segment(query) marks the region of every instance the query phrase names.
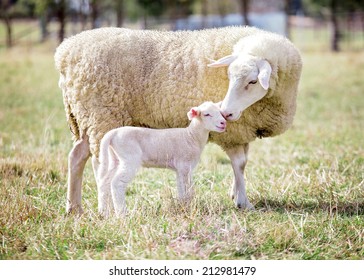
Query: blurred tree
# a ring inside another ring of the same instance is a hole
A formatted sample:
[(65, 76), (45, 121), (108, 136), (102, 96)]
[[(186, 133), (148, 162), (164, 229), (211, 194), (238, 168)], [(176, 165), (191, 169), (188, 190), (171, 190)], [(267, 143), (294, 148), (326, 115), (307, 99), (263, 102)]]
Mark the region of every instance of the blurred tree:
[(240, 10), (244, 20), (244, 24), (246, 25), (250, 25), (249, 18), (248, 19), (249, 8), (249, 4), (250, 0), (240, 0)]
[(7, 0), (0, 0), (0, 18), (3, 19), (6, 29), (6, 45), (8, 48), (12, 47), (12, 34), (11, 15), (11, 11), (16, 2), (15, 1)]
[(339, 38), (340, 34), (338, 20), (337, 16), (338, 8), (338, 0), (330, 0), (330, 4), (329, 2), (330, 8), (330, 18), (332, 27), (331, 42), (331, 50), (337, 52), (339, 51)]
[[(331, 25), (331, 35), (330, 42), (331, 50), (336, 52), (341, 50), (339, 45), (341, 37), (339, 22), (339, 16), (346, 13), (354, 11), (364, 11), (364, 0), (348, 0), (344, 1), (334, 0), (303, 0), (304, 11), (309, 14), (313, 14), (318, 13), (322, 15), (326, 15), (325, 11), (329, 11), (329, 17)], [(362, 19), (363, 25), (364, 30), (364, 19)]]
[(201, 4), (201, 8), (202, 22), (202, 26), (200, 27), (205, 28), (206, 26), (206, 18), (208, 14), (208, 1), (206, 0), (200, 0)]
[(57, 18), (59, 22), (59, 26), (58, 39), (60, 43), (62, 42), (65, 36), (66, 19), (67, 13), (67, 7), (68, 3), (67, 0), (55, 0), (55, 11)]
[(124, 1), (122, 0), (115, 0), (116, 19), (116, 25), (117, 27), (121, 27), (123, 25), (124, 17), (124, 9), (125, 9), (124, 5)]
[(91, 25), (92, 29), (100, 27), (99, 18), (101, 10), (101, 5), (100, 0), (90, 0), (91, 12)]
[(62, 42), (65, 36), (66, 19), (69, 11), (68, 9), (70, 0), (23, 0), (29, 2), (33, 2), (35, 6), (35, 14), (39, 17), (40, 21), (42, 40), (45, 40), (49, 33), (48, 30), (48, 25), (49, 21), (52, 16), (56, 17), (59, 23), (58, 38), (59, 42)]
[(289, 16), (290, 18), (291, 6), (291, 2), (293, 1), (289, 0), (285, 0), (285, 8), (286, 20), (286, 24), (285, 29), (286, 37), (289, 38), (291, 37), (290, 23)]
[(35, 7), (35, 13), (39, 18), (40, 25), (41, 31), (41, 41), (45, 41), (49, 34), (48, 28), (48, 24), (50, 19), (52, 9), (54, 5), (54, 1), (50, 0), (30, 0), (34, 3)]
[(147, 29), (147, 20), (148, 16), (158, 17), (161, 15), (162, 15), (166, 8), (166, 5), (164, 5), (163, 0), (137, 0), (137, 1), (139, 5), (143, 10), (143, 24), (142, 28), (145, 29)]
[(187, 17), (188, 16), (193, 13), (193, 5), (197, 2), (202, 2), (202, 5), (205, 0), (163, 0), (163, 2), (166, 8), (165, 12), (169, 18), (171, 22), (171, 29), (174, 30), (175, 28), (175, 23), (178, 19)]

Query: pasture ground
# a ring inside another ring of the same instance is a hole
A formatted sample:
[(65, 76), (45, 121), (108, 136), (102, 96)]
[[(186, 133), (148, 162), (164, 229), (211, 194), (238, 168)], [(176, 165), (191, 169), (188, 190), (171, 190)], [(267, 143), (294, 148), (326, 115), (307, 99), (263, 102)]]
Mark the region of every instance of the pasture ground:
[(182, 207), (177, 203), (174, 173), (166, 170), (143, 169), (128, 190), (127, 200), (130, 214), (124, 219), (101, 219), (97, 213), (97, 193), (90, 163), (86, 167), (83, 189), (83, 205), (85, 212), (83, 216), (67, 216), (65, 212), (67, 164), (67, 155), (72, 145), (71, 136), (66, 123), (61, 94), (57, 86), (58, 75), (54, 69), (53, 52), (42, 45), (28, 49), (0, 50), (0, 259), (364, 259), (364, 253), (364, 79), (364, 52), (339, 53), (313, 52), (303, 54), (304, 68), (299, 92), (297, 113), (293, 127), (283, 135), (273, 138), (257, 140), (251, 144), (249, 161), (246, 170), (247, 193), (257, 210), (253, 212), (244, 212), (235, 208), (228, 195), (233, 176), (228, 158), (219, 147), (209, 144), (205, 150), (195, 174), (196, 197), (188, 207)]

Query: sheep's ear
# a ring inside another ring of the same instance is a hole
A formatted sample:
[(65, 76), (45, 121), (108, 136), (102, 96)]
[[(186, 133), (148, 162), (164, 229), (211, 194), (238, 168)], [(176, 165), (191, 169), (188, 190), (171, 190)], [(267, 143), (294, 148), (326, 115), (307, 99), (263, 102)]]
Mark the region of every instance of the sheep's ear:
[(187, 114), (189, 120), (191, 120), (195, 117), (200, 116), (200, 112), (201, 113), (199, 109), (196, 107), (192, 108), (191, 108), (189, 112)]
[(211, 61), (213, 62), (207, 65), (209, 67), (220, 67), (229, 66), (236, 58), (236, 56), (234, 55), (230, 55), (223, 57), (215, 61), (213, 60)]
[(258, 64), (259, 73), (258, 75), (258, 79), (262, 87), (266, 90), (268, 90), (269, 86), (269, 82), (272, 70), (271, 65), (265, 60), (261, 60)]

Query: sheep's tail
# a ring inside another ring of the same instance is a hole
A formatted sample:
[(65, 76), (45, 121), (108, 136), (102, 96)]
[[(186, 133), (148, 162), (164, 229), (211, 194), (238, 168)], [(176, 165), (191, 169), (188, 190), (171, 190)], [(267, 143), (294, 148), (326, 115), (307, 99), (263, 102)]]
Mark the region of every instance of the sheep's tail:
[(68, 103), (65, 107), (67, 121), (69, 128), (71, 132), (74, 136), (76, 140), (79, 140), (81, 136), (80, 130), (76, 119), (73, 113), (72, 112), (71, 108), (69, 104)]

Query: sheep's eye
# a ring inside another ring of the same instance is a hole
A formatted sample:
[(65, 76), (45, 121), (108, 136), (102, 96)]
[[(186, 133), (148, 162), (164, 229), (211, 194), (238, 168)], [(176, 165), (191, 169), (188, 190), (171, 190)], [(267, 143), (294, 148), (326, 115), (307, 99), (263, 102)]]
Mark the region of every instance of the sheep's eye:
[(257, 80), (252, 80), (254, 81), (250, 81), (249, 84), (256, 84), (257, 82)]
[(210, 116), (212, 116), (208, 113), (203, 115), (206, 117)]

